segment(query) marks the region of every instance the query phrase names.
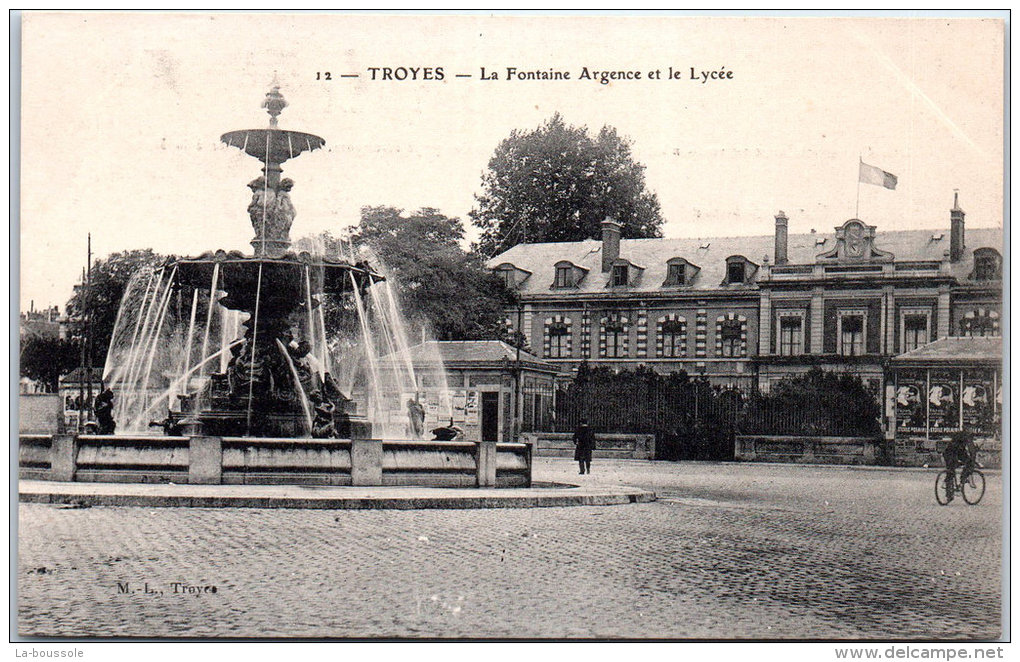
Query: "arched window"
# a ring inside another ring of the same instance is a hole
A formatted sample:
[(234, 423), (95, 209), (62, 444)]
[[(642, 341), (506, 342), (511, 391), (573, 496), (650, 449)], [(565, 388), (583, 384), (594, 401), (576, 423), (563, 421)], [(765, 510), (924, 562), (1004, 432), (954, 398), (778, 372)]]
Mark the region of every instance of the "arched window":
[(600, 358), (619, 358), (626, 357), (629, 352), (629, 333), (628, 317), (620, 315), (611, 314), (601, 319), (600, 330)]
[(548, 358), (570, 358), (572, 351), (572, 336), (571, 332), (572, 320), (561, 315), (546, 318), (544, 326), (544, 356)]
[(717, 316), (716, 329), (716, 355), (722, 357), (747, 357), (747, 319), (743, 315), (732, 314)]
[(680, 358), (686, 356), (686, 321), (684, 317), (674, 314), (660, 317), (657, 322), (656, 353), (657, 357), (668, 358)]

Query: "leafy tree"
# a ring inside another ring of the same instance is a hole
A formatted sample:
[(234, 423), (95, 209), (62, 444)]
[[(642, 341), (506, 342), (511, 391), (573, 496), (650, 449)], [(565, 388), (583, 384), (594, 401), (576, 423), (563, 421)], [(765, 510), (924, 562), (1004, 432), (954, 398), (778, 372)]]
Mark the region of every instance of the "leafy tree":
[(42, 382), (52, 392), (57, 392), (60, 376), (72, 370), (80, 364), (80, 345), (65, 340), (35, 336), (22, 338), (20, 350), (20, 375)]
[(657, 196), (645, 189), (644, 166), (633, 159), (630, 141), (618, 135), (616, 129), (605, 125), (593, 139), (586, 128), (567, 125), (558, 113), (534, 131), (515, 130), (498, 145), (483, 178), (483, 192), (476, 196), (477, 206), (470, 214), (473, 221), (483, 232), (477, 248), (486, 255), (494, 255), (522, 242), (575, 241), (599, 237), (601, 222), (608, 216), (621, 223), (623, 238), (661, 237), (660, 227), (663, 221)]
[(94, 363), (102, 363), (109, 347), (122, 297), (132, 276), (141, 269), (153, 268), (167, 260), (164, 256), (155, 253), (150, 249), (120, 251), (95, 262), (91, 270), (91, 278), (87, 287), (79, 285), (67, 305), (67, 311), (72, 323), (72, 333), (79, 338), (84, 337), (87, 320), (92, 342), (91, 354)]
[(464, 237), (464, 227), (459, 219), (445, 216), (436, 209), (424, 208), (411, 213), (390, 206), (362, 207), (360, 224), (345, 238), (338, 238), (326, 232), (313, 238), (305, 238), (295, 243), (299, 250), (318, 245), (328, 254), (350, 258), (351, 250), (366, 248), (379, 258), (371, 261), (373, 267), (383, 269), (396, 283), (404, 314), (411, 324), (410, 335), (416, 338), (422, 328), (428, 328), (437, 339), (449, 340), (499, 338), (505, 331), (501, 323), (504, 306), (513, 303), (512, 294), (485, 268), (483, 257), (465, 251), (459, 246)]

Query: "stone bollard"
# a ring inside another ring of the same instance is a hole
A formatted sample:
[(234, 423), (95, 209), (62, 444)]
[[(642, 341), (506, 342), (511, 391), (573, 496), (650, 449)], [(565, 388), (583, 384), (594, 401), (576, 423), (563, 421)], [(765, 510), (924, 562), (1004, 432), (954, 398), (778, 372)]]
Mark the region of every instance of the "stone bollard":
[(526, 449), (525, 457), (527, 466), (527, 480), (526, 487), (532, 487), (533, 483), (533, 475), (535, 451), (537, 447), (537, 444), (533, 445), (529, 445)]
[(351, 439), (351, 481), (353, 486), (382, 486), (382, 473), (383, 445), (381, 440), (365, 439)]
[(189, 437), (189, 473), (188, 480), (189, 484), (222, 484), (222, 441), (220, 437), (199, 436)]
[(869, 465), (877, 464), (879, 452), (878, 442), (871, 440), (866, 440), (863, 444), (863, 460), (864, 464)]
[(76, 435), (54, 435), (51, 440), (50, 457), (50, 479), (55, 481), (70, 482), (75, 481), (76, 464), (78, 447)]
[(478, 487), (496, 487), (496, 442), (490, 441), (478, 441), (476, 451), (476, 463), (477, 479), (476, 483)]
[(800, 460), (806, 463), (814, 463), (816, 460), (815, 445), (816, 447), (816, 439), (812, 437), (806, 437), (802, 439), (803, 448)]

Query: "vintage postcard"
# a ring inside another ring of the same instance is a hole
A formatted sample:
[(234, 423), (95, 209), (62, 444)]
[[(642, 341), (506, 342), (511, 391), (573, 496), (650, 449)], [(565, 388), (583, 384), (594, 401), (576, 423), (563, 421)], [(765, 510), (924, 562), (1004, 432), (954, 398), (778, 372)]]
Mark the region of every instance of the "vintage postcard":
[(18, 196), (20, 349), (16, 480), (18, 484), (14, 636), (23, 642), (154, 639), (823, 641), (838, 656), (935, 657), (948, 641), (979, 658), (1007, 639), (1003, 519), (1007, 479), (1004, 274), (1009, 272), (1004, 201), (1006, 16), (691, 16), (675, 14), (205, 13), (27, 12), (20, 19)]

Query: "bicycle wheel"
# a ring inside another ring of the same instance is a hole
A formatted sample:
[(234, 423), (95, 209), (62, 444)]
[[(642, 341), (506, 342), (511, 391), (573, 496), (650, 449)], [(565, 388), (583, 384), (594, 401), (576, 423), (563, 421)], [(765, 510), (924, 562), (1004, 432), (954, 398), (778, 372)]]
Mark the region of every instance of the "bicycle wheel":
[(949, 502), (949, 487), (947, 484), (948, 472), (944, 470), (937, 475), (935, 483), (935, 494), (937, 502), (941, 505), (947, 505)]
[(962, 495), (965, 502), (971, 505), (976, 505), (982, 498), (985, 491), (985, 477), (979, 470), (973, 470), (966, 481), (962, 483)]

